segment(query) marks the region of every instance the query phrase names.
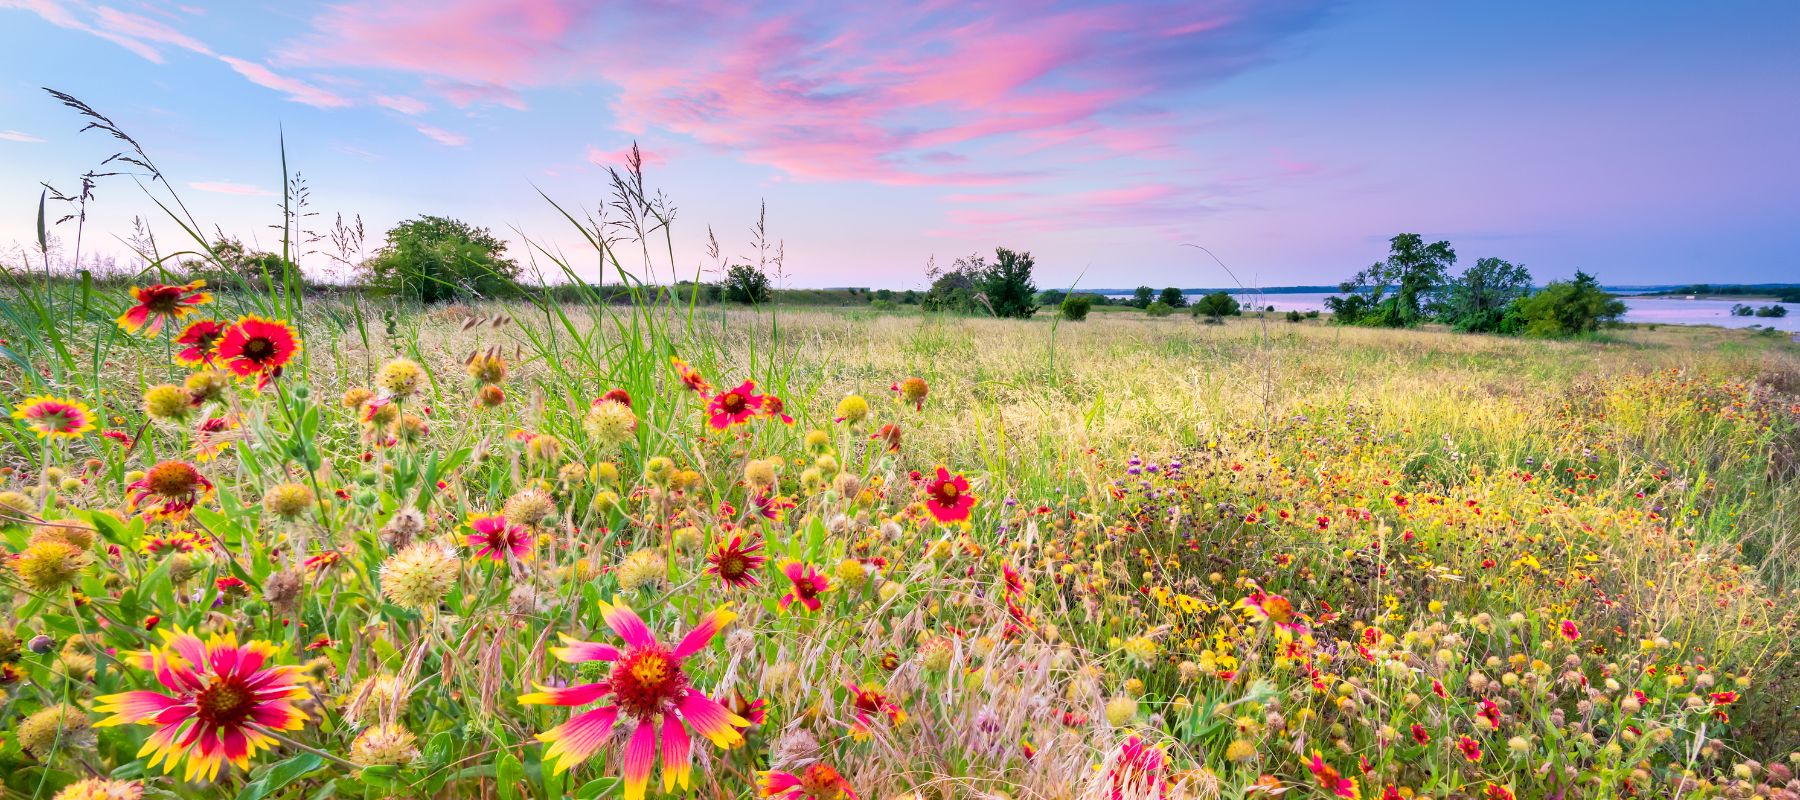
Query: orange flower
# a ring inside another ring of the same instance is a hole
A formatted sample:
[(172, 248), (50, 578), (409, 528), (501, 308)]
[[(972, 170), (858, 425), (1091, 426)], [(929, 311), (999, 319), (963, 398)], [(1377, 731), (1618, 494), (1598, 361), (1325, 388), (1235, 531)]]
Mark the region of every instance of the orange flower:
[(198, 367), (210, 364), (214, 354), (213, 349), (214, 345), (224, 333), (225, 327), (217, 321), (209, 319), (202, 319), (191, 322), (176, 340), (176, 344), (188, 346), (176, 353), (175, 360), (181, 364)]
[(223, 360), (228, 368), (240, 378), (257, 377), (257, 389), (265, 387), (271, 378), (279, 377), (283, 368), (302, 347), (294, 330), (285, 323), (251, 315), (242, 317), (224, 331), (216, 345), (216, 358)]

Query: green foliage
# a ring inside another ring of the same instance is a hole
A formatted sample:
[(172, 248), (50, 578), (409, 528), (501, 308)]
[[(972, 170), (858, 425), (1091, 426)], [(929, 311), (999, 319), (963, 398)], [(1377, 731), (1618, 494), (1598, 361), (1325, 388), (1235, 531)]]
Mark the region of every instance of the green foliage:
[(1616, 321), (1626, 311), (1624, 303), (1602, 289), (1591, 275), (1578, 271), (1573, 281), (1555, 281), (1536, 293), (1515, 302), (1514, 309), (1524, 334), (1539, 337), (1565, 337), (1596, 331), (1603, 324)]
[(730, 267), (723, 283), (724, 299), (730, 302), (759, 305), (770, 301), (770, 279), (761, 269), (747, 264), (738, 264)]
[(1235, 297), (1225, 291), (1215, 291), (1203, 296), (1192, 305), (1190, 313), (1196, 317), (1205, 317), (1214, 321), (1220, 321), (1227, 316), (1237, 316), (1242, 314), (1241, 304)]
[(1132, 299), (1127, 304), (1140, 309), (1145, 309), (1154, 301), (1155, 295), (1155, 291), (1152, 287), (1146, 286), (1140, 286), (1135, 289)]
[(1181, 308), (1188, 306), (1188, 301), (1184, 293), (1178, 287), (1166, 287), (1160, 292), (1159, 301), (1173, 308)]
[(1388, 327), (1411, 327), (1425, 321), (1436, 294), (1446, 284), (1448, 268), (1455, 263), (1456, 254), (1448, 241), (1440, 241), (1427, 245), (1419, 234), (1403, 233), (1390, 239), (1390, 253), (1386, 260), (1371, 265), (1340, 285), (1339, 290), (1346, 297), (1328, 299), (1327, 304), (1335, 312), (1340, 323)]
[(982, 284), (990, 307), (995, 315), (1004, 318), (1030, 318), (1038, 307), (1034, 302), (1037, 292), (1032, 275), (1035, 263), (1030, 253), (1013, 251), (1003, 247), (996, 248), (994, 262), (985, 273)]
[(1461, 332), (1508, 333), (1517, 332), (1518, 318), (1508, 313), (1514, 302), (1528, 295), (1531, 290), (1531, 275), (1523, 265), (1516, 265), (1502, 259), (1489, 257), (1480, 259), (1449, 284), (1440, 314), (1442, 320)]
[(1037, 304), (1041, 307), (1060, 306), (1063, 300), (1068, 297), (1068, 293), (1062, 290), (1056, 289), (1048, 289), (1038, 293), (1036, 300)]
[(506, 245), (486, 230), (457, 220), (427, 215), (401, 223), (388, 231), (385, 245), (360, 266), (368, 286), (427, 304), (453, 300), (506, 296), (515, 293), (519, 267), (505, 256)]
[(1086, 320), (1093, 304), (1092, 300), (1089, 295), (1078, 294), (1065, 297), (1060, 304), (1060, 311), (1062, 318), (1069, 321), (1078, 322)]
[(1305, 318), (1299, 310), (1290, 310), (1286, 315), (1287, 321), (1291, 323), (1299, 323)]
[(1160, 301), (1157, 301), (1150, 304), (1145, 310), (1146, 314), (1152, 317), (1166, 317), (1173, 313), (1173, 307)]

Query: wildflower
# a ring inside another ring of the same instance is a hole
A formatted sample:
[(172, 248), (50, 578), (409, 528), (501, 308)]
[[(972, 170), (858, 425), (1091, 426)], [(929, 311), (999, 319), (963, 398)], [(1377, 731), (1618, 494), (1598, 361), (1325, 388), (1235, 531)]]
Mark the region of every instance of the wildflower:
[(759, 772), (759, 788), (761, 797), (783, 800), (857, 800), (857, 796), (847, 780), (832, 767), (822, 763), (814, 763), (798, 774), (775, 770)]
[(480, 385), (494, 385), (503, 382), (507, 376), (508, 368), (504, 359), (496, 349), (485, 352), (478, 352), (471, 355), (465, 363), (467, 374)]
[(890, 389), (898, 394), (903, 401), (914, 405), (916, 410), (921, 410), (928, 394), (928, 387), (925, 381), (921, 378), (913, 376), (893, 384)]
[(774, 486), (777, 478), (776, 469), (779, 459), (752, 459), (746, 462), (744, 468), (744, 481), (746, 486), (752, 490), (758, 492), (765, 491)]
[(1490, 783), (1486, 785), (1483, 796), (1487, 800), (1515, 800), (1515, 795), (1511, 789), (1503, 785)]
[(725, 430), (734, 425), (744, 423), (761, 413), (765, 396), (756, 394), (754, 382), (746, 380), (737, 387), (712, 397), (708, 404), (709, 424), (714, 430)]
[(1300, 623), (1291, 602), (1285, 596), (1258, 591), (1238, 601), (1235, 606), (1250, 619), (1260, 621), (1265, 620), (1290, 633), (1303, 634), (1307, 632), (1306, 627)]
[(679, 358), (672, 356), (670, 360), (680, 379), (686, 386), (704, 398), (710, 396), (713, 386), (686, 362)]
[(408, 693), (396, 677), (386, 673), (378, 673), (365, 678), (356, 684), (343, 699), (345, 716), (355, 725), (367, 725), (375, 723), (390, 711), (403, 712)]
[(208, 319), (200, 319), (189, 324), (175, 341), (177, 345), (187, 345), (173, 356), (176, 362), (189, 366), (197, 367), (210, 365), (214, 355), (214, 346), (222, 336), (225, 328), (219, 321)]
[(1581, 637), (1579, 630), (1575, 622), (1565, 619), (1560, 622), (1559, 627), (1559, 635), (1566, 640), (1570, 642), (1578, 641)]
[(619, 588), (626, 592), (632, 592), (645, 585), (659, 585), (666, 577), (668, 570), (667, 561), (657, 550), (645, 548), (633, 552), (626, 557), (615, 570)]
[(186, 760), (185, 779), (214, 778), (225, 760), (244, 770), (260, 748), (272, 748), (278, 743), (269, 732), (300, 730), (309, 717), (295, 705), (311, 699), (298, 666), (269, 666), (278, 648), (266, 641), (250, 641), (240, 645), (233, 634), (213, 635), (204, 642), (192, 633), (177, 630), (161, 632), (165, 645), (135, 654), (131, 662), (151, 672), (171, 694), (141, 690), (98, 697), (95, 711), (113, 715), (96, 723), (100, 727), (134, 723), (158, 727), (140, 752), (150, 754), (149, 767), (162, 763), (165, 774), (173, 771), (178, 762)]
[(67, 785), (54, 796), (51, 800), (141, 800), (143, 793), (143, 785), (137, 781), (119, 780), (103, 778), (87, 778)]
[(622, 715), (635, 723), (621, 758), (625, 800), (643, 800), (660, 738), (662, 754), (662, 783), (665, 792), (691, 785), (689, 727), (721, 748), (732, 748), (744, 740), (737, 727), (750, 724), (691, 685), (682, 662), (705, 648), (736, 615), (724, 606), (708, 614), (671, 649), (660, 644), (644, 621), (617, 597), (613, 603), (598, 603), (606, 625), (624, 641), (624, 648), (564, 638), (567, 646), (552, 649), (557, 658), (569, 663), (604, 662), (613, 664), (608, 680), (559, 688), (539, 687), (540, 691), (519, 697), (520, 704), (576, 707), (608, 700), (600, 707), (574, 715), (565, 723), (536, 737), (549, 745), (542, 757), (558, 774), (589, 758), (609, 740)]
[(183, 387), (170, 384), (162, 384), (150, 388), (144, 392), (144, 411), (150, 418), (161, 421), (179, 421), (189, 415), (195, 409), (192, 393)]
[(707, 574), (716, 575), (728, 588), (749, 588), (762, 585), (757, 572), (768, 560), (760, 552), (763, 546), (762, 541), (754, 541), (745, 546), (741, 535), (737, 535), (727, 542), (721, 542), (715, 550), (706, 557), (710, 565), (706, 570)]
[(130, 293), (136, 304), (127, 310), (116, 319), (116, 323), (128, 333), (136, 334), (141, 331), (146, 335), (154, 335), (159, 332), (165, 320), (172, 319), (178, 320), (193, 311), (195, 307), (212, 301), (213, 295), (200, 290), (205, 286), (205, 281), (197, 280), (184, 285), (153, 284), (145, 287), (132, 287)]
[(779, 599), (779, 610), (786, 611), (796, 600), (810, 611), (818, 611), (822, 606), (818, 596), (830, 589), (829, 581), (816, 567), (795, 561), (791, 561), (783, 565), (782, 572), (790, 581), (791, 589)]
[(426, 378), (424, 370), (418, 363), (406, 358), (394, 358), (384, 364), (377, 372), (375, 382), (387, 396), (403, 401), (419, 392)]
[(494, 408), (503, 404), (506, 396), (504, 391), (500, 386), (493, 384), (488, 384), (480, 387), (476, 394), (474, 405), (483, 408)]
[(300, 483), (285, 483), (271, 487), (265, 494), (263, 500), (264, 509), (272, 515), (281, 519), (290, 520), (297, 518), (312, 508), (316, 499), (311, 489)]
[(836, 421), (854, 426), (862, 422), (868, 416), (869, 408), (867, 401), (859, 395), (852, 394), (845, 397), (838, 403)]
[(419, 759), (421, 755), (416, 743), (416, 737), (409, 731), (399, 725), (381, 724), (369, 728), (356, 737), (351, 746), (350, 757), (354, 763), (368, 766), (391, 765), (395, 766), (408, 764)]
[(397, 605), (417, 611), (433, 610), (447, 596), (458, 576), (460, 567), (455, 550), (441, 542), (414, 542), (386, 560), (381, 567), (380, 578), (382, 594)]
[(1415, 723), (1410, 726), (1410, 734), (1414, 741), (1421, 745), (1428, 744), (1430, 740), (1430, 736), (1425, 727), (1419, 723)]
[(199, 405), (221, 396), (229, 385), (229, 380), (223, 373), (213, 369), (205, 369), (189, 374), (182, 387), (187, 390), (193, 403)]
[(883, 425), (870, 437), (871, 441), (877, 441), (882, 443), (882, 447), (889, 452), (899, 452), (901, 445), (902, 432), (897, 424), (890, 423)]
[(549, 434), (538, 434), (530, 439), (526, 444), (526, 454), (529, 461), (540, 463), (554, 462), (560, 457), (562, 449), (562, 442), (554, 436)]
[(53, 751), (74, 752), (93, 747), (96, 738), (87, 714), (72, 705), (60, 704), (47, 707), (28, 716), (17, 725), (15, 731), (20, 748), (38, 760), (48, 761)]
[(632, 407), (632, 400), (629, 392), (622, 388), (613, 388), (604, 393), (597, 402), (615, 403), (630, 408)]
[(1152, 745), (1135, 734), (1131, 734), (1108, 756), (1099, 777), (1105, 790), (1104, 796), (1113, 800), (1168, 797), (1170, 792), (1169, 759), (1161, 747)]
[(925, 490), (927, 497), (926, 506), (933, 518), (941, 524), (965, 523), (969, 520), (976, 498), (968, 492), (970, 485), (964, 475), (950, 473), (944, 466), (938, 466), (935, 479), (926, 485)]
[(634, 438), (639, 421), (629, 405), (601, 400), (594, 403), (587, 412), (582, 422), (582, 428), (594, 443), (605, 449), (612, 449)]
[(150, 506), (145, 512), (147, 516), (180, 519), (197, 504), (201, 496), (212, 491), (214, 485), (187, 461), (169, 460), (156, 464), (139, 480), (127, 486), (126, 490), (133, 493), (128, 501), (128, 509), (135, 511), (150, 501)]
[(473, 515), (466, 521), (472, 532), (465, 541), (472, 552), (471, 557), (478, 560), (485, 558), (497, 562), (504, 562), (509, 554), (513, 557), (523, 559), (530, 553), (532, 538), (528, 531), (507, 521), (504, 515), (498, 514)]
[(59, 539), (45, 539), (28, 545), (25, 550), (11, 560), (11, 565), (27, 588), (35, 592), (47, 593), (72, 586), (83, 569), (92, 559), (86, 551), (65, 540)]
[(869, 724), (878, 714), (887, 716), (891, 724), (896, 726), (904, 724), (908, 716), (902, 708), (892, 701), (881, 687), (874, 685), (859, 686), (846, 681), (845, 686), (851, 694), (851, 702), (856, 721), (852, 728), (853, 732), (866, 736)]
[(1129, 696), (1119, 695), (1108, 701), (1104, 709), (1107, 720), (1113, 727), (1122, 727), (1135, 718), (1138, 711), (1138, 703)]
[(37, 395), (22, 400), (15, 407), (11, 415), (13, 419), (22, 421), (41, 439), (55, 439), (60, 438), (77, 439), (95, 428), (94, 418), (89, 408), (83, 402), (44, 395)]
[(546, 493), (533, 487), (513, 495), (503, 504), (502, 512), (508, 522), (535, 531), (541, 529), (547, 519), (555, 515), (556, 511), (554, 500)]
[(240, 379), (256, 376), (258, 389), (264, 388), (271, 379), (279, 376), (283, 368), (302, 347), (295, 331), (285, 323), (248, 314), (226, 329), (216, 345), (216, 358), (223, 360), (227, 368)]
[(795, 422), (794, 418), (785, 413), (785, 402), (780, 398), (773, 395), (764, 395), (763, 400), (761, 415), (778, 421), (785, 425), (792, 426)]
[(1336, 797), (1354, 799), (1358, 797), (1358, 790), (1354, 780), (1343, 776), (1334, 768), (1325, 763), (1320, 752), (1315, 750), (1312, 756), (1309, 768), (1315, 780), (1323, 790)]
[(1482, 752), (1479, 742), (1469, 736), (1464, 735), (1457, 737), (1456, 748), (1468, 762), (1477, 762), (1482, 758)]
[(931, 638), (920, 646), (919, 653), (920, 664), (929, 672), (944, 672), (952, 666), (954, 658), (954, 650), (952, 642), (948, 638), (939, 636)]

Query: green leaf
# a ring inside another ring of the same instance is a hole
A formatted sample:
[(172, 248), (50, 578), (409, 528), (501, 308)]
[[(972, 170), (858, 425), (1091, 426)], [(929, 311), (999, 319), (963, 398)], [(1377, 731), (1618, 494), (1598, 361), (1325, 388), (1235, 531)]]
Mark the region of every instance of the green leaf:
[(576, 793), (577, 800), (593, 800), (605, 796), (610, 796), (617, 792), (621, 784), (620, 778), (612, 777), (606, 777), (593, 780), (581, 786)]
[(520, 788), (525, 783), (525, 772), (522, 764), (516, 757), (509, 753), (501, 755), (496, 764), (496, 784), (499, 796), (503, 800), (519, 800)]
[(320, 768), (324, 760), (318, 755), (311, 753), (302, 753), (259, 771), (261, 775), (249, 783), (238, 793), (237, 800), (261, 800), (275, 791), (286, 788), (303, 776)]

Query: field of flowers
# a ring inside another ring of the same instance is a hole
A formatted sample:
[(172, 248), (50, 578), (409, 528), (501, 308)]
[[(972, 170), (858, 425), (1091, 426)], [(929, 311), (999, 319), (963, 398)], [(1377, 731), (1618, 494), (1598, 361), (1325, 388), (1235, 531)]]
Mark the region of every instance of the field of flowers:
[(1800, 356), (1792, 344), (1743, 331), (1625, 330), (1602, 342), (1535, 342), (1244, 320), (1220, 327), (1134, 316), (1063, 325), (860, 312), (727, 312), (656, 301), (629, 306), (534, 303), (406, 309), (371, 299), (144, 284), (128, 294), (20, 277), (0, 300), (0, 381), (12, 419), (0, 435), (0, 516), (8, 606), (0, 634), (0, 781), (8, 796), (40, 798), (620, 797), (937, 798), (1800, 798), (1800, 663), (1792, 649), (1800, 555)]

